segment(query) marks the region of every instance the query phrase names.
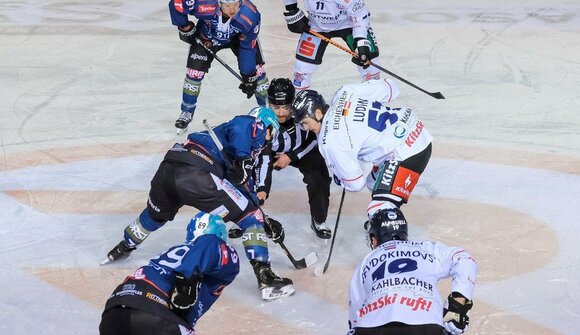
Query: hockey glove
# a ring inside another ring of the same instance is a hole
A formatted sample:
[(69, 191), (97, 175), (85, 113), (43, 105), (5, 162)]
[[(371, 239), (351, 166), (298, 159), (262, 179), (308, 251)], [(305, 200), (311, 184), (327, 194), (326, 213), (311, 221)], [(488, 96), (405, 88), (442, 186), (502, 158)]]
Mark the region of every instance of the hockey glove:
[(195, 25), (193, 22), (189, 21), (188, 23), (189, 24), (184, 27), (178, 27), (179, 35), (180, 39), (185, 42), (189, 44), (191, 44), (195, 43), (195, 39), (194, 35), (196, 31)]
[(249, 179), (252, 174), (254, 162), (253, 162), (252, 158), (238, 158), (233, 161), (231, 170), (229, 172), (229, 178), (228, 176), (229, 181), (235, 185), (241, 185), (246, 183)]
[(357, 64), (361, 66), (365, 69), (369, 67), (371, 58), (371, 53), (370, 49), (371, 45), (370, 41), (364, 38), (357, 38), (356, 40), (355, 38), (357, 50), (358, 55), (359, 55), (357, 59)]
[(242, 73), (242, 77), (243, 81), (239, 86), (239, 90), (240, 88), (244, 94), (245, 93), (248, 99), (250, 99), (255, 92), (257, 88), (257, 78), (258, 78), (256, 74), (250, 75), (243, 75)]
[(335, 175), (333, 175), (333, 179), (336, 185), (340, 186), (340, 187), (344, 186), (342, 184), (342, 180), (338, 177)]
[(448, 333), (452, 335), (457, 335), (461, 334), (465, 332), (469, 324), (469, 318), (467, 314), (473, 305), (472, 301), (466, 299), (466, 303), (462, 304), (453, 298), (453, 293), (448, 296), (448, 307), (444, 309), (444, 316), (443, 320), (444, 322), (443, 326)]
[(281, 223), (278, 221), (270, 217), (267, 217), (264, 227), (265, 232), (267, 237), (271, 239), (274, 243), (280, 243), (284, 241), (285, 235), (284, 229)]
[(175, 278), (175, 282), (173, 290), (171, 296), (171, 303), (173, 307), (180, 310), (184, 310), (189, 308), (193, 306), (197, 299), (201, 284), (201, 276), (196, 274), (191, 278), (186, 278), (181, 274), (177, 273)]
[(300, 34), (304, 32), (308, 32), (310, 28), (308, 19), (305, 15), (303, 11), (297, 7), (297, 4), (294, 4), (286, 6), (286, 12), (284, 12), (285, 19), (287, 23), (288, 28), (291, 32)]

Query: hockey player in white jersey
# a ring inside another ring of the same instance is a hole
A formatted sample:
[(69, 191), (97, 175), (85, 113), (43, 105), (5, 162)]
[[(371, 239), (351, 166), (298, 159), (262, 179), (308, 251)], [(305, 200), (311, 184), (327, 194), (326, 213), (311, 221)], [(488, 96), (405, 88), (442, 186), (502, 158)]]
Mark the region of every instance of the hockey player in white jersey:
[[(366, 185), (372, 192), (372, 200), (368, 208), (369, 217), (379, 208), (398, 208), (407, 201), (430, 159), (432, 137), (412, 109), (403, 107), (399, 108), (390, 107), (385, 105), (399, 95), (399, 87), (392, 81), (384, 79), (343, 86), (335, 94), (330, 106), (326, 104), (324, 99), (317, 91), (307, 90), (298, 93), (293, 104), (295, 122), (299, 123), (303, 128), (317, 133), (319, 149), (336, 182), (348, 191), (355, 192), (362, 190)], [(366, 178), (359, 161), (373, 163), (373, 168)]]
[(296, 59), (294, 67), (294, 79), (293, 83), (297, 90), (303, 90), (308, 89), (311, 83), (312, 74), (321, 63), (328, 43), (320, 38), (309, 33), (309, 28), (330, 39), (338, 37), (344, 40), (350, 49), (358, 53), (358, 58), (352, 58), (352, 62), (356, 64), (363, 81), (380, 78), (380, 73), (378, 69), (370, 65), (371, 60), (378, 65), (379, 49), (377, 45), (376, 38), (370, 24), (370, 15), (364, 0), (304, 0), (304, 6), (308, 16), (298, 7), (297, 0), (284, 0), (286, 12), (284, 14), (288, 28), (292, 32), (301, 34), (296, 51)]
[[(461, 248), (447, 246), (439, 242), (407, 240), (408, 231), (407, 222), (399, 209), (383, 209), (376, 212), (365, 225), (370, 246), (373, 250), (365, 257), (352, 276), (349, 289), (349, 318), (350, 334), (357, 335), (371, 334), (376, 335), (439, 335), (444, 334), (443, 329), (449, 334), (458, 335), (465, 332), (469, 323), (468, 311), (473, 307), (472, 297), (478, 266), (469, 253)], [(437, 281), (452, 277), (451, 291), (444, 306), (437, 288)]]

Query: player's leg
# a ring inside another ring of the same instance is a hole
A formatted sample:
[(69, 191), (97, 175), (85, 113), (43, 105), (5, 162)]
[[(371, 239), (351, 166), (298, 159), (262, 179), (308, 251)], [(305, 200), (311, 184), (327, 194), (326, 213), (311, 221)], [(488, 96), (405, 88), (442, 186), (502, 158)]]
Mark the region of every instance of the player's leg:
[[(380, 70), (375, 67), (371, 65), (365, 69), (361, 66), (357, 64), (356, 59), (354, 57), (350, 60), (357, 65), (357, 68), (361, 77), (362, 81), (367, 81), (373, 79), (380, 79)], [(367, 39), (370, 43), (371, 55), (371, 61), (376, 64), (380, 66), (379, 53), (379, 49), (376, 37), (371, 27), (369, 27), (367, 34)], [(352, 34), (352, 29), (348, 35), (349, 36), (343, 37), (343, 39), (351, 50), (356, 52), (356, 47), (353, 35)]]
[(131, 324), (131, 333), (125, 333), (128, 334), (151, 335), (179, 335), (183, 334), (178, 323), (168, 320), (156, 315), (142, 311), (133, 309), (131, 312), (130, 326)]
[(131, 308), (119, 306), (115, 306), (104, 311), (102, 315), (101, 320), (99, 327), (99, 335), (120, 335), (131, 334), (130, 322), (131, 312)]
[(324, 239), (329, 239), (332, 233), (330, 229), (326, 224), (330, 198), (330, 185), (332, 181), (329, 175), (328, 169), (320, 151), (315, 148), (299, 160), (295, 165), (299, 170), (303, 176), (303, 181), (306, 185), (308, 195), (311, 218), (311, 227), (318, 237)]
[(328, 43), (315, 36), (308, 33), (302, 33), (300, 37), (296, 51), (296, 60), (294, 66), (294, 77), (293, 84), (297, 90), (304, 90), (309, 89), (312, 79), (312, 75), (316, 69), (322, 62), (323, 56)]
[(201, 83), (210, 68), (213, 57), (205, 48), (197, 43), (193, 43), (190, 47), (188, 55), (186, 76), (184, 80), (183, 87), (181, 109), (180, 117), (175, 121), (175, 126), (180, 129), (186, 129), (195, 112), (198, 98), (201, 88)]
[(107, 258), (109, 262), (125, 259), (148, 237), (150, 233), (160, 228), (168, 221), (173, 220), (179, 209), (183, 204), (179, 199), (175, 191), (175, 173), (176, 169), (182, 169), (183, 165), (166, 162), (162, 162), (151, 182), (151, 186), (146, 207), (134, 221), (125, 228), (124, 233), (123, 240), (108, 253)]
[[(246, 256), (252, 265), (258, 282), (258, 286), (261, 291), (263, 299), (270, 300), (290, 295), (294, 293), (291, 280), (277, 275), (271, 270), (266, 234), (264, 230), (265, 221), (261, 211), (239, 190), (226, 179), (222, 179), (220, 175), (206, 173), (203, 177), (199, 177), (195, 187), (180, 190), (180, 198), (184, 199), (185, 204), (194, 206), (200, 210), (221, 216), (226, 221), (235, 222), (243, 231), (243, 244)], [(190, 175), (185, 175), (177, 180), (181, 184), (192, 184), (186, 182)]]
[(372, 191), (372, 200), (367, 210), (369, 217), (379, 209), (398, 208), (407, 202), (412, 192), (429, 161), (432, 149), (432, 145), (428, 143), (427, 147), (418, 153), (407, 158), (402, 161), (393, 160), (384, 162), (381, 166), (374, 166), (367, 178), (367, 185)]

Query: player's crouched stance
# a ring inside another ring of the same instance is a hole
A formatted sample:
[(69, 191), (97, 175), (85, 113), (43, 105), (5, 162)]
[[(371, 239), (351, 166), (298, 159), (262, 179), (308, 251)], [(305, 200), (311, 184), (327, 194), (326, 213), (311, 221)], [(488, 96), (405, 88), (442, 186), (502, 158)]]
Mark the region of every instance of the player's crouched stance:
[(205, 313), (220, 296), (224, 288), (232, 282), (239, 272), (239, 259), (235, 249), (228, 245), (226, 228), (222, 219), (218, 216), (200, 212), (192, 219), (187, 227), (187, 235), (185, 243), (173, 247), (150, 260), (149, 264), (138, 269), (114, 290), (106, 303), (99, 329), (101, 335), (120, 335), (135, 334), (146, 335), (195, 334), (194, 328), (198, 319)]
[[(246, 115), (239, 115), (228, 121), (213, 128), (214, 139), (207, 131), (190, 133), (185, 143), (176, 143), (166, 154), (152, 180), (146, 207), (136, 219), (125, 228), (122, 241), (109, 251), (106, 258), (101, 265), (126, 259), (152, 233), (174, 219), (180, 208), (186, 205), (194, 207), (199, 210), (221, 216), (225, 222), (233, 222), (242, 230), (245, 253), (254, 270), (263, 300), (270, 300), (292, 295), (294, 291), (292, 279), (277, 276), (272, 270), (266, 236), (275, 241), (280, 239), (283, 233), (282, 228), (270, 227), (271, 236), (265, 228), (269, 223), (253, 199), (252, 189), (255, 164), (255, 159), (263, 148), (279, 130), (279, 124), (273, 111), (265, 107), (255, 107)], [(223, 150), (218, 148), (218, 142), (223, 146)]]
[[(365, 225), (370, 246), (373, 250), (368, 254), (352, 276), (349, 293), (349, 318), (350, 334), (363, 335), (369, 334), (378, 335), (439, 335), (444, 334), (443, 329), (453, 335), (458, 335), (464, 333), (469, 323), (468, 311), (472, 308), (473, 304), (471, 300), (478, 266), (468, 252), (460, 248), (447, 246), (437, 242), (407, 240), (408, 230), (406, 221), (401, 211), (395, 208), (378, 210)], [(451, 291), (445, 309), (436, 286), (438, 280), (453, 277)]]

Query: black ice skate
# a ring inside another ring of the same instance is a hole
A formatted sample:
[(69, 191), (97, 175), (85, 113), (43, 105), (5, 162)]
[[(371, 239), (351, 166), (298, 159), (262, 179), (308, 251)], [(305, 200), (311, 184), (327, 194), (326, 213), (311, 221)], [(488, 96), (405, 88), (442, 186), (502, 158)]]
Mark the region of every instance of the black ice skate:
[(181, 112), (180, 116), (179, 117), (175, 122), (175, 127), (178, 128), (177, 133), (178, 135), (186, 131), (190, 122), (191, 122), (193, 114), (192, 112)]
[(262, 294), (262, 298), (267, 301), (293, 295), (295, 291), (292, 285), (293, 284), (292, 279), (280, 277), (273, 272), (269, 264), (267, 263), (254, 260), (250, 260), (251, 265), (253, 266), (254, 272), (257, 278), (259, 288)]
[(243, 233), (242, 229), (235, 225), (236, 226), (232, 226), (228, 231), (228, 236), (230, 239), (234, 239), (242, 237)]
[(313, 218), (311, 222), (311, 227), (312, 229), (316, 234), (318, 238), (323, 239), (330, 239), (332, 235), (332, 233), (330, 229), (326, 224), (325, 222), (319, 223), (315, 222)]
[(128, 247), (123, 239), (119, 244), (114, 247), (107, 255), (107, 258), (100, 263), (100, 265), (104, 265), (108, 263), (116, 261), (125, 259), (129, 257), (132, 251), (136, 249), (135, 247)]

